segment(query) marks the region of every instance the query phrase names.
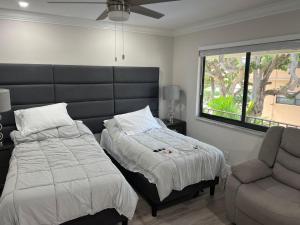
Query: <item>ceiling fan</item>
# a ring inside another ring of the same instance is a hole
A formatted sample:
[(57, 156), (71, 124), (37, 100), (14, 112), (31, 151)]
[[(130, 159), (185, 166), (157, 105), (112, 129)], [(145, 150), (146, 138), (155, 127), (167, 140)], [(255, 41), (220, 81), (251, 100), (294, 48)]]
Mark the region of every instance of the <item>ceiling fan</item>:
[(119, 22), (126, 21), (128, 20), (131, 12), (158, 19), (162, 18), (165, 15), (163, 14), (155, 11), (142, 6), (143, 5), (158, 3), (176, 1), (180, 1), (178, 0), (107, 0), (107, 2), (87, 1), (86, 2), (82, 1), (83, 2), (75, 1), (50, 1), (47, 3), (56, 4), (103, 4), (107, 5), (107, 9), (96, 19), (99, 20), (103, 20), (107, 18), (107, 16), (110, 20)]

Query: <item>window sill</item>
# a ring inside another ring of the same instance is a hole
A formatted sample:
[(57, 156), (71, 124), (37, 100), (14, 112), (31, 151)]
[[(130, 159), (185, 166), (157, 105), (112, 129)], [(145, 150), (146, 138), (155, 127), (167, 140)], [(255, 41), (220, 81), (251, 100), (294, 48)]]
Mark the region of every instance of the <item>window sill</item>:
[(195, 118), (196, 120), (204, 122), (210, 124), (216, 125), (216, 126), (228, 128), (233, 130), (242, 132), (248, 134), (255, 135), (253, 136), (263, 137), (265, 136), (265, 132), (254, 130), (242, 127), (235, 125), (230, 124), (222, 122), (209, 119), (202, 117), (196, 116)]

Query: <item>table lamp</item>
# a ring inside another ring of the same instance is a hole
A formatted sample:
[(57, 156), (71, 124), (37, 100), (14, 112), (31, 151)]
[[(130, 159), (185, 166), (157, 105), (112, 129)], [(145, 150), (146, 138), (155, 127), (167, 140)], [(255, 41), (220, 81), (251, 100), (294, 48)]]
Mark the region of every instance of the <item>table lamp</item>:
[[(5, 112), (11, 110), (10, 93), (8, 89), (4, 89), (0, 88), (0, 113)], [(0, 146), (3, 146), (2, 140), (3, 142), (3, 136), (2, 129), (3, 127), (1, 123), (1, 113), (0, 116)]]
[(175, 102), (179, 100), (180, 98), (180, 90), (179, 86), (173, 85), (169, 85), (164, 87), (163, 88), (163, 99), (167, 100), (169, 103), (169, 122), (172, 123), (174, 122), (175, 106)]

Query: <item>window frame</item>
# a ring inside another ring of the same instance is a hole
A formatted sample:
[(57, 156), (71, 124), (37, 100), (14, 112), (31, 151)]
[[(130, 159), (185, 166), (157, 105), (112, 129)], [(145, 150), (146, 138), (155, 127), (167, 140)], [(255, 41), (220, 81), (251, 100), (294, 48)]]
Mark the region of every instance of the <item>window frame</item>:
[(200, 60), (200, 67), (201, 65), (200, 72), (200, 91), (198, 94), (200, 95), (199, 106), (199, 117), (200, 117), (232, 125), (241, 127), (258, 131), (265, 132), (269, 129), (269, 127), (253, 124), (246, 122), (246, 114), (248, 98), (248, 88), (250, 72), (251, 54), (251, 52), (245, 52), (246, 57), (245, 68), (244, 82), (243, 91), (243, 98), (241, 120), (236, 120), (219, 116), (213, 115), (203, 112), (204, 93), (205, 71), (206, 60), (206, 56), (199, 56)]

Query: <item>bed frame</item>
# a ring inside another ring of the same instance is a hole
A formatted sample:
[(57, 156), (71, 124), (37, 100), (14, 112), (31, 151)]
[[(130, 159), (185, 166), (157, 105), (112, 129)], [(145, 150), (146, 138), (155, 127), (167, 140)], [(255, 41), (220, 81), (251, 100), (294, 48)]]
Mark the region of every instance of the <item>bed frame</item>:
[(106, 154), (109, 156), (112, 161), (122, 173), (126, 179), (133, 187), (147, 202), (151, 206), (152, 216), (155, 217), (157, 216), (157, 211), (179, 203), (190, 199), (198, 197), (200, 192), (202, 192), (204, 188), (210, 188), (210, 196), (214, 196), (215, 191), (215, 187), (219, 182), (219, 178), (217, 177), (213, 180), (203, 181), (196, 184), (190, 185), (186, 187), (181, 191), (177, 191), (173, 190), (169, 196), (162, 201), (160, 201), (156, 185), (149, 182), (147, 178), (145, 178), (142, 174), (130, 171), (121, 166), (105, 149)]
[(122, 216), (114, 209), (106, 209), (92, 216), (86, 216), (66, 222), (60, 225), (115, 225), (121, 223), (123, 224), (121, 225), (128, 225), (128, 220), (126, 217)]

